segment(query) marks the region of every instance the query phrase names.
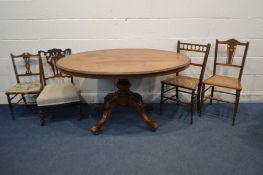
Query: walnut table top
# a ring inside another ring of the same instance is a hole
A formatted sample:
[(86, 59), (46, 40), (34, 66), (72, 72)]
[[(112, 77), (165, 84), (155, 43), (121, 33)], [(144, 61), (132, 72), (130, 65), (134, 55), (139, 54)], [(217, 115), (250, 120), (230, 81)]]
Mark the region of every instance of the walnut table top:
[(190, 64), (190, 60), (187, 56), (170, 51), (159, 50), (149, 49), (140, 49), (129, 48), (125, 49), (114, 49), (104, 50), (90, 51), (79, 53), (64, 57), (57, 62), (57, 67), (64, 73), (80, 77), (94, 78), (117, 79), (125, 79), (147, 77), (169, 74), (177, 72), (186, 69)]

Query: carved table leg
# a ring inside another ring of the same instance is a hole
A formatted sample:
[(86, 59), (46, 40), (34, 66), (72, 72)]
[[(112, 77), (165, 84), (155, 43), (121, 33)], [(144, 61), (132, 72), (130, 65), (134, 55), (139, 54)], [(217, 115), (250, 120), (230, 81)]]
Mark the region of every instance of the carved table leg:
[(137, 94), (138, 93), (133, 93), (132, 96), (132, 98), (130, 98), (130, 106), (132, 106), (136, 109), (140, 116), (143, 121), (150, 126), (150, 128), (154, 131), (159, 127), (157, 123), (153, 120), (151, 120), (145, 112), (145, 111), (142, 98), (141, 95)]
[(130, 84), (129, 80), (125, 79), (122, 79), (118, 81), (117, 86), (118, 90), (114, 93), (111, 93), (107, 95), (104, 99), (104, 110), (102, 118), (90, 129), (93, 134), (98, 134), (99, 130), (104, 126), (112, 112), (117, 106), (131, 106), (135, 108), (141, 117), (143, 121), (151, 127), (151, 129), (155, 131), (158, 127), (158, 125), (155, 121), (150, 119), (145, 112), (143, 103), (141, 95), (131, 92), (129, 88), (130, 88)]
[(97, 124), (90, 128), (90, 131), (94, 134), (98, 134), (99, 130), (104, 126), (112, 112), (115, 107), (116, 109), (116, 107), (118, 103), (118, 99), (112, 94), (108, 94), (104, 99), (104, 110), (102, 118), (97, 122)]

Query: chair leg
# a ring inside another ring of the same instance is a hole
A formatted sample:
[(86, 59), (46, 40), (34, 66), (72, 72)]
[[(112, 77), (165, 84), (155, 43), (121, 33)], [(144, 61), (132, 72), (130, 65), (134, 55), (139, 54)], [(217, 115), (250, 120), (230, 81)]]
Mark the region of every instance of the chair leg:
[(212, 104), (212, 100), (213, 101), (212, 99), (214, 94), (214, 86), (212, 86), (211, 89), (211, 93), (210, 104)]
[(79, 112), (80, 116), (78, 120), (80, 121), (80, 120), (84, 119), (84, 117), (82, 107), (82, 103), (80, 101), (78, 105), (79, 109)]
[(177, 101), (176, 102), (178, 106), (179, 103), (179, 89), (180, 88), (176, 87), (176, 97)]
[(193, 117), (195, 105), (195, 95), (194, 91), (192, 91), (191, 100), (191, 117), (190, 122), (191, 126), (193, 122)]
[(10, 96), (9, 94), (5, 94), (7, 95), (7, 98), (9, 106), (10, 113), (12, 120), (15, 120), (14, 111), (13, 112), (13, 107)]
[(233, 116), (232, 125), (233, 127), (235, 125), (235, 121), (238, 108), (239, 103), (240, 91), (241, 90), (236, 90), (236, 94), (235, 103)]
[(199, 92), (197, 92), (197, 99), (196, 97), (197, 103), (197, 107), (198, 113), (200, 110), (200, 100), (201, 102), (200, 97), (201, 93)]
[(45, 126), (45, 118), (44, 111), (43, 107), (38, 107), (40, 120), (41, 126)]
[(199, 115), (200, 117), (202, 115), (203, 105), (204, 96), (205, 90), (205, 84), (202, 84), (201, 95), (201, 102), (200, 106)]
[(21, 95), (23, 100), (26, 105), (27, 103), (25, 96), (23, 94)]
[(162, 115), (162, 109), (163, 99), (164, 89), (164, 85), (165, 84), (161, 83), (161, 91), (160, 104), (160, 115)]

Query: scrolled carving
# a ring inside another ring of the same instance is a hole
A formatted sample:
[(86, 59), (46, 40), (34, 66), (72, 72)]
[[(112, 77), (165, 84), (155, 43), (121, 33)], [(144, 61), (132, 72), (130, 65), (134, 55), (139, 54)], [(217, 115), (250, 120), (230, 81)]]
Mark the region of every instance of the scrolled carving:
[(63, 51), (62, 49), (60, 49), (54, 48), (47, 51), (48, 52), (40, 51), (41, 52), (42, 52), (45, 57), (47, 62), (51, 69), (53, 73), (53, 75), (54, 77), (58, 76), (62, 76), (62, 73), (58, 70), (56, 66), (56, 62), (61, 58), (67, 55), (70, 55), (71, 53), (71, 49), (67, 49)]

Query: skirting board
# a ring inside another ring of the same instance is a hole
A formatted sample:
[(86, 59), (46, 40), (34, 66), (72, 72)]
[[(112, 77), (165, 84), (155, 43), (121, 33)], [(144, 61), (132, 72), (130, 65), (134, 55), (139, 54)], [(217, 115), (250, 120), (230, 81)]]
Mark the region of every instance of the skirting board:
[[(240, 102), (247, 103), (263, 103), (263, 91), (249, 92), (245, 92), (245, 91), (241, 93)], [(87, 102), (88, 103), (102, 103), (104, 98), (109, 92), (102, 92), (98, 93), (92, 92), (82, 92), (81, 94), (83, 101)], [(159, 103), (160, 99), (160, 93), (158, 92), (149, 93), (145, 92), (139, 92), (143, 97), (144, 102), (147, 103)], [(5, 92), (0, 92), (0, 104), (7, 104), (7, 102), (6, 95), (3, 93)]]

